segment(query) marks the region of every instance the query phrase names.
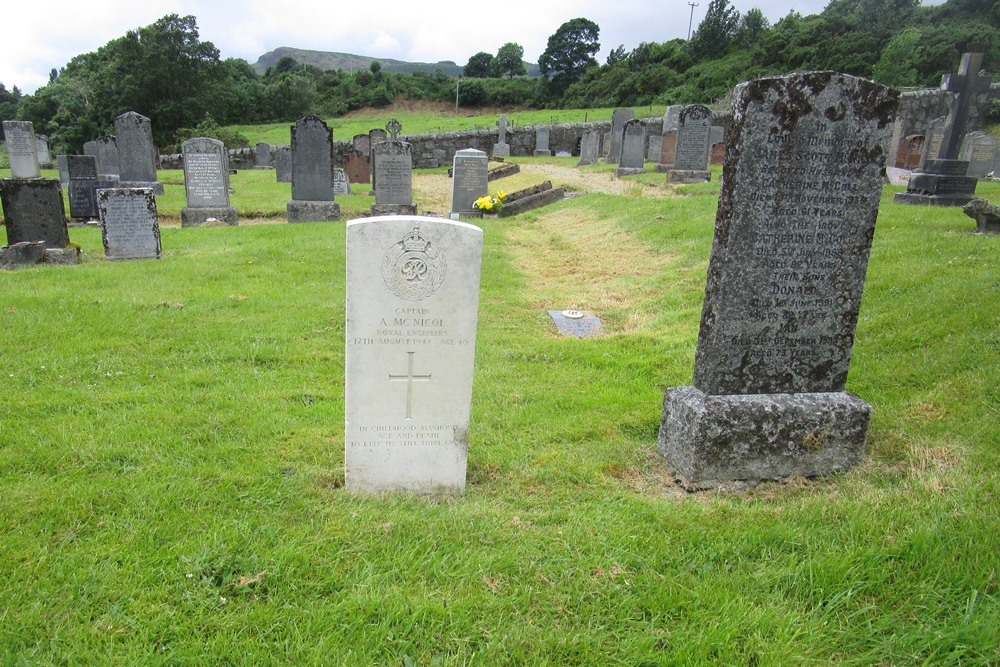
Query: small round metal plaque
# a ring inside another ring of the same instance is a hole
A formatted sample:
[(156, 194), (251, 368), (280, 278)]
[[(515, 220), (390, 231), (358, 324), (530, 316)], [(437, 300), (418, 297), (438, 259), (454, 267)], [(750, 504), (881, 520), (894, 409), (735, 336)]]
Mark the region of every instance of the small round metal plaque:
[(584, 312), (577, 310), (564, 310), (561, 314), (564, 318), (571, 319), (582, 319), (584, 316)]

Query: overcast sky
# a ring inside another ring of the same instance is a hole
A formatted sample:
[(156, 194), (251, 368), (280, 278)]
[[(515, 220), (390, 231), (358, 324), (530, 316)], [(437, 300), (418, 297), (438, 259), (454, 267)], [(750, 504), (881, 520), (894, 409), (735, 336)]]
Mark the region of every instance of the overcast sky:
[[(167, 14), (196, 15), (201, 40), (214, 43), (223, 58), (236, 57), (254, 63), (260, 55), (282, 46), (421, 62), (453, 61), (463, 66), (476, 51), (495, 53), (504, 42), (513, 41), (525, 47), (525, 60), (537, 63), (550, 35), (571, 18), (586, 17), (599, 25), (601, 50), (597, 57), (602, 64), (608, 52), (622, 43), (628, 50), (643, 42), (661, 42), (687, 35), (691, 8), (686, 0), (508, 0), (499, 2), (386, 0), (372, 2), (344, 0), (329, 2), (297, 0), (160, 0), (155, 3), (102, 0), (51, 0), (41, 7), (18, 1), (6, 3), (0, 35), (0, 83), (30, 93), (47, 82), (51, 68), (61, 68), (75, 55), (91, 52), (129, 30), (144, 26)], [(773, 23), (794, 9), (804, 15), (820, 13), (829, 0), (732, 0), (731, 4), (742, 13), (758, 6)], [(694, 10), (695, 30), (708, 5), (708, 0), (699, 0)]]

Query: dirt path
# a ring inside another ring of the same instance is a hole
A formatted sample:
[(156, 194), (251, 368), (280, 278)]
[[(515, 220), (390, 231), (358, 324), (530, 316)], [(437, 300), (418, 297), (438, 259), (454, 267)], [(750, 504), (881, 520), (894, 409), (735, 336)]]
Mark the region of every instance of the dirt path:
[(664, 183), (652, 185), (631, 179), (615, 179), (607, 172), (584, 171), (573, 167), (542, 163), (521, 164), (521, 172), (541, 174), (552, 180), (554, 185), (568, 185), (580, 192), (597, 192), (609, 194), (635, 196), (639, 194), (636, 189), (641, 189), (641, 197), (666, 198), (677, 196), (673, 189)]

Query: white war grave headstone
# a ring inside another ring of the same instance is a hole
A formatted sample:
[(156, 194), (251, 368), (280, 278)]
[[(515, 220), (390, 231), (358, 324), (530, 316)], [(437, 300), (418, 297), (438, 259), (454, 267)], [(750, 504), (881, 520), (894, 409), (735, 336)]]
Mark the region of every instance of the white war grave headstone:
[(347, 223), (345, 385), (345, 480), (348, 491), (373, 493), (399, 491), (428, 495), (461, 495), (465, 489), (482, 249), (482, 231), (472, 224), (429, 217), (389, 216), (352, 220)]
[(831, 72), (811, 72), (757, 80), (737, 86), (730, 140), (736, 149), (727, 153), (695, 360), (693, 386), (672, 388), (665, 393), (658, 451), (690, 487), (709, 487), (736, 480), (764, 480), (799, 474), (807, 477), (846, 470), (862, 458), (871, 406), (844, 390), (882, 187), (882, 171), (899, 93), (864, 79)]

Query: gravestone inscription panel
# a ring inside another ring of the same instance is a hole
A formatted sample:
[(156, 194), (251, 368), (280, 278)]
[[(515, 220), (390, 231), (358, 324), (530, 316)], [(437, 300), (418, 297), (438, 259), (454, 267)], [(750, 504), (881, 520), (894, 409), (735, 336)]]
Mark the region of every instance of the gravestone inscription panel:
[(69, 180), (68, 187), (70, 218), (85, 219), (95, 218), (99, 215), (97, 201), (97, 189), (99, 185), (98, 161), (95, 157), (83, 155), (70, 155), (66, 157)]
[(4, 120), (3, 126), (10, 168), (12, 178), (39, 178), (41, 174), (33, 125), (30, 121), (12, 121)]
[(710, 153), (711, 111), (703, 105), (689, 105), (682, 110), (676, 140), (673, 167), (668, 173), (667, 181), (685, 183), (705, 181), (710, 179), (708, 168)]
[(475, 201), (488, 193), (488, 158), (485, 152), (474, 149), (464, 149), (456, 152), (453, 161), (452, 204), (452, 218), (461, 215), (475, 215), (479, 213), (474, 206)]
[(396, 140), (378, 142), (372, 146), (374, 169), (375, 204), (372, 211), (377, 214), (404, 213), (414, 213), (412, 190), (412, 148), (409, 143)]
[(230, 207), (228, 156), (223, 142), (212, 138), (196, 137), (182, 142), (182, 150), (187, 206), (181, 209), (181, 218), (182, 226), (197, 226), (212, 221), (233, 225), (238, 224), (238, 215), (234, 207)]

